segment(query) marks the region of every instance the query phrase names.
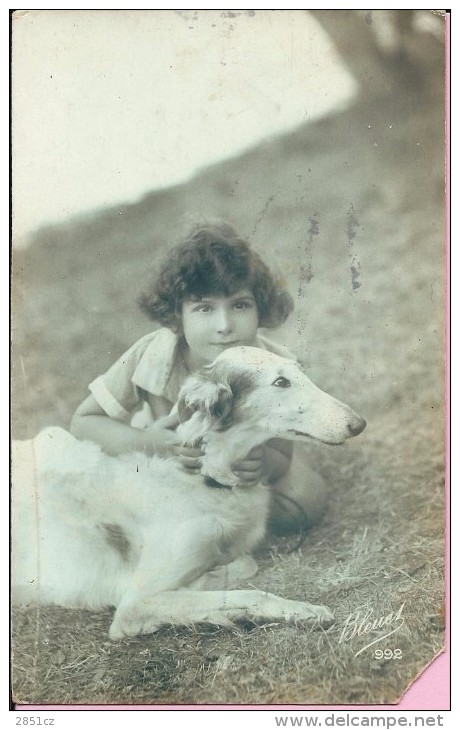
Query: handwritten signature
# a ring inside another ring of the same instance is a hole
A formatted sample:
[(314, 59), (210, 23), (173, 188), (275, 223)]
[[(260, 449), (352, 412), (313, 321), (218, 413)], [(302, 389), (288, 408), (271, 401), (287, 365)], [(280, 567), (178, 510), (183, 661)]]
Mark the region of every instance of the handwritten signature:
[(374, 608), (368, 608), (363, 614), (358, 610), (350, 614), (346, 619), (339, 639), (339, 643), (350, 641), (356, 636), (360, 636), (367, 635), (379, 629), (390, 628), (388, 632), (375, 638), (356, 652), (355, 658), (371, 646), (381, 641), (400, 630), (404, 624), (404, 618), (402, 614), (405, 605), (405, 601), (397, 611), (378, 618), (373, 618), (374, 612)]

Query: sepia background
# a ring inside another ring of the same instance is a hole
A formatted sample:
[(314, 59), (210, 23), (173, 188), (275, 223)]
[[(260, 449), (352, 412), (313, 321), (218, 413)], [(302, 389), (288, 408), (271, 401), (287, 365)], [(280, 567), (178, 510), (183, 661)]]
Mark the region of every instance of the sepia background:
[[(342, 448), (312, 447), (311, 462), (326, 478), (331, 488), (330, 506), (322, 523), (308, 532), (304, 540), (269, 537), (259, 554), (261, 570), (251, 584), (291, 598), (329, 605), (337, 622), (326, 632), (281, 625), (161, 630), (155, 635), (117, 642), (107, 640), (110, 611), (101, 614), (52, 608), (19, 610), (14, 613), (14, 694), (17, 701), (48, 703), (103, 703), (380, 704), (397, 702), (408, 685), (444, 645), (444, 93), (444, 17), (433, 11), (16, 11), (13, 20), (13, 437), (30, 438), (46, 425), (68, 426), (74, 408), (86, 395), (87, 384), (150, 328), (135, 302), (159, 256), (195, 221), (217, 216), (231, 222), (285, 279), (297, 305), (287, 324), (271, 335), (298, 353), (314, 382), (365, 416), (369, 424), (362, 436)], [(402, 659), (376, 660), (372, 647), (356, 657), (365, 637), (339, 641), (347, 615), (372, 609), (376, 618), (397, 611), (403, 603), (404, 627), (377, 647), (402, 650)]]

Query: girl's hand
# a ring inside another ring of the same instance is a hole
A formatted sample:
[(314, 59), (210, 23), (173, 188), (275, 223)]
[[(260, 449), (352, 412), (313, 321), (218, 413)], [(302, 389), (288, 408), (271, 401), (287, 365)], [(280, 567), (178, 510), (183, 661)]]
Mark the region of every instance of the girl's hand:
[(202, 462), (204, 451), (201, 447), (188, 447), (180, 445), (176, 445), (174, 448), (174, 454), (186, 473), (191, 474), (199, 474), (201, 470)]
[(174, 449), (181, 442), (174, 430), (180, 422), (176, 414), (171, 414), (157, 420), (154, 424), (145, 431), (145, 436), (148, 451), (163, 458), (166, 458), (173, 455)]
[(247, 454), (246, 458), (232, 467), (233, 472), (238, 476), (241, 486), (255, 486), (266, 474), (266, 450), (263, 445), (254, 448)]

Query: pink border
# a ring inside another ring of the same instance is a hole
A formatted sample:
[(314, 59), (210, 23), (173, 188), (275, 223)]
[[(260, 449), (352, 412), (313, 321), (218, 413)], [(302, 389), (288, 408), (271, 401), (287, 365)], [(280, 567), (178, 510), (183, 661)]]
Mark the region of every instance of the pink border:
[(445, 13), (445, 67), (446, 89), (445, 122), (446, 155), (445, 164), (446, 186), (445, 219), (445, 249), (446, 253), (445, 276), (446, 310), (445, 343), (446, 362), (445, 371), (445, 403), (446, 425), (445, 460), (446, 498), (446, 570), (445, 593), (446, 617), (446, 647), (415, 679), (406, 691), (397, 705), (307, 705), (179, 705), (49, 705), (16, 705), (15, 710), (94, 711), (107, 711), (112, 710), (127, 711), (213, 711), (217, 710), (232, 711), (241, 711), (288, 710), (295, 712), (307, 709), (311, 711), (342, 710), (354, 711), (377, 710), (397, 711), (418, 710), (450, 710), (450, 542), (450, 427), (448, 414), (450, 413), (450, 163), (450, 12)]

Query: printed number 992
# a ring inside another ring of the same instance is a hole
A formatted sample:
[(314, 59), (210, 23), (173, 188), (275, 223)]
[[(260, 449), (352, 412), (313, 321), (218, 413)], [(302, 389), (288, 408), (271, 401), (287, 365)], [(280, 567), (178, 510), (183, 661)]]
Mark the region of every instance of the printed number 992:
[(394, 649), (395, 650), (389, 649), (384, 650), (380, 649), (376, 649), (374, 652), (374, 659), (402, 659), (402, 650), (398, 648)]

